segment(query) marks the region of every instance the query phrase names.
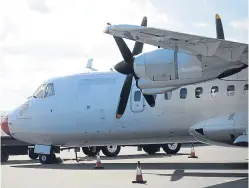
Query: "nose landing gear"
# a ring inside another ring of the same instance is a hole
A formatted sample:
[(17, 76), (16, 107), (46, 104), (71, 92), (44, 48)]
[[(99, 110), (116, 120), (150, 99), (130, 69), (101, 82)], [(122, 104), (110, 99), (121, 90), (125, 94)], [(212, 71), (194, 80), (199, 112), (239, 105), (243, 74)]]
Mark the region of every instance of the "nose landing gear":
[(39, 162), (42, 164), (52, 164), (57, 163), (56, 155), (53, 153), (51, 154), (40, 154), (39, 157)]

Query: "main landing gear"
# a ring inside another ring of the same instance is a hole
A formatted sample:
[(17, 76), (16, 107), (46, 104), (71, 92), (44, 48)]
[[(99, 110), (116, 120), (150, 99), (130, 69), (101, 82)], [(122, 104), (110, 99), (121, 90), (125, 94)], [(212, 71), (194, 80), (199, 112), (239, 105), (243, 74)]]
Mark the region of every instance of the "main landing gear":
[(84, 154), (90, 157), (95, 157), (100, 150), (102, 150), (103, 154), (108, 157), (113, 157), (117, 156), (120, 152), (121, 148), (121, 146), (115, 145), (106, 145), (108, 146), (98, 147), (82, 147), (82, 150)]
[(117, 145), (108, 145), (104, 147), (102, 147), (102, 151), (105, 156), (110, 157), (114, 157), (118, 155), (121, 149), (121, 147)]
[(97, 155), (97, 154), (100, 150), (100, 148), (98, 147), (82, 147), (82, 152), (86, 155), (90, 157), (93, 157)]
[(173, 143), (169, 144), (166, 144), (162, 145), (162, 149), (166, 152), (164, 153), (171, 154), (177, 154), (179, 151), (181, 147), (181, 144), (179, 143)]
[(181, 144), (179, 143), (168, 143), (170, 144), (156, 145), (157, 144), (144, 145), (142, 146), (144, 151), (148, 154), (151, 155), (153, 155), (160, 151), (161, 146), (162, 148), (163, 149), (165, 153), (170, 154), (177, 154), (179, 151), (181, 147)]

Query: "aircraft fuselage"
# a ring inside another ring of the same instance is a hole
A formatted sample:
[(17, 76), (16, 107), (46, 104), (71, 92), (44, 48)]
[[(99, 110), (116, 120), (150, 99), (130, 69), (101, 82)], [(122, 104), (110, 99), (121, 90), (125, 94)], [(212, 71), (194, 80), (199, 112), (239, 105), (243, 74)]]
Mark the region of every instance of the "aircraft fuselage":
[[(53, 83), (54, 95), (43, 98), (33, 97), (28, 99), (25, 104), (17, 108), (8, 115), (9, 128), (11, 135), (17, 139), (34, 144), (72, 146), (100, 146), (110, 144), (124, 145), (160, 143), (185, 142), (189, 142), (196, 141), (193, 136), (189, 134), (190, 127), (198, 123), (212, 118), (239, 112), (247, 114), (247, 93), (244, 89), (246, 81), (233, 81), (215, 80), (193, 85), (184, 86), (174, 91), (170, 95), (162, 94), (156, 95), (156, 105), (153, 109), (147, 104), (136, 85), (134, 81), (128, 103), (125, 113), (121, 119), (116, 119), (115, 115), (121, 89), (125, 77), (118, 73), (114, 72), (98, 73), (83, 74), (47, 80), (44, 84)], [(236, 137), (242, 134), (244, 130), (240, 127), (237, 131), (235, 124), (228, 128), (224, 136), (220, 131), (220, 137), (223, 143), (232, 144), (231, 133)], [(235, 85), (235, 90), (232, 95), (228, 94), (227, 89), (229, 85)], [(218, 86), (218, 91), (214, 95), (210, 93), (214, 86)], [(202, 93), (196, 98), (196, 88), (202, 88)], [(247, 119), (242, 121), (247, 123)]]

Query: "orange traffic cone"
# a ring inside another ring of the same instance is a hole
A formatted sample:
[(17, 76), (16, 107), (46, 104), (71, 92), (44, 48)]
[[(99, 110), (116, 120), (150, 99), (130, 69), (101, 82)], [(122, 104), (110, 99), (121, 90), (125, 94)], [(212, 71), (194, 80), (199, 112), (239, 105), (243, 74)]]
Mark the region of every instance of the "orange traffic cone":
[(140, 161), (138, 161), (137, 165), (136, 180), (131, 182), (134, 183), (138, 183), (145, 184), (148, 182), (143, 180), (142, 172), (141, 168)]
[(97, 159), (96, 164), (94, 168), (95, 169), (104, 169), (104, 168), (101, 163), (99, 152), (97, 154)]
[(187, 157), (189, 158), (198, 158), (195, 154), (194, 145), (192, 144), (190, 156)]

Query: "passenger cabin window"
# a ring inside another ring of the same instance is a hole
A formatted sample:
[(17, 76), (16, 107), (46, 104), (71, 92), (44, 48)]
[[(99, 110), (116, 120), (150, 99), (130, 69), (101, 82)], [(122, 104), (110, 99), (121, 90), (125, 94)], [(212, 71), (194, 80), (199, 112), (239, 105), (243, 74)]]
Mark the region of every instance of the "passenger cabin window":
[(138, 102), (139, 101), (141, 100), (141, 92), (139, 91), (135, 91), (134, 96), (134, 101)]
[(211, 95), (212, 97), (216, 97), (218, 94), (219, 90), (218, 86), (213, 86), (211, 89)]
[(55, 95), (54, 91), (54, 87), (53, 83), (48, 83), (45, 90), (44, 98), (47, 97)]
[(244, 87), (244, 94), (246, 94), (247, 96), (248, 92), (248, 84), (245, 84)]
[(203, 93), (203, 88), (201, 87), (197, 87), (195, 90), (195, 94), (196, 98), (201, 98), (201, 97)]
[(181, 99), (185, 99), (187, 96), (187, 89), (186, 88), (182, 88), (180, 91), (180, 97)]
[(235, 86), (233, 85), (228, 85), (227, 90), (227, 96), (233, 96), (235, 92)]
[(168, 92), (164, 94), (164, 96), (165, 100), (170, 100), (172, 96), (172, 92)]

